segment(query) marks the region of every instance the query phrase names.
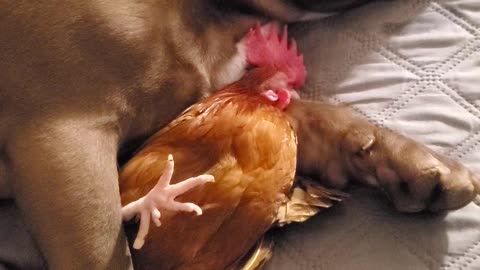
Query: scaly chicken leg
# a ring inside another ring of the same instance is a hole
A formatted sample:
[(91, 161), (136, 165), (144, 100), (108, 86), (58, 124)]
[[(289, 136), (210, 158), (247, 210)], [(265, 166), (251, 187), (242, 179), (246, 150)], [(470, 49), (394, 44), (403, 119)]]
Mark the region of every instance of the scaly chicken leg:
[(197, 215), (202, 215), (202, 210), (198, 205), (191, 203), (185, 203), (174, 201), (176, 197), (190, 190), (195, 187), (205, 183), (215, 181), (212, 175), (202, 175), (190, 178), (176, 184), (170, 185), (174, 169), (174, 161), (172, 155), (169, 155), (167, 163), (164, 172), (156, 184), (148, 194), (141, 198), (128, 204), (122, 208), (122, 220), (127, 221), (136, 216), (140, 216), (140, 227), (133, 246), (135, 249), (139, 249), (144, 245), (145, 238), (148, 233), (151, 219), (157, 227), (161, 226), (160, 219), (161, 215), (159, 208), (175, 211), (196, 212)]

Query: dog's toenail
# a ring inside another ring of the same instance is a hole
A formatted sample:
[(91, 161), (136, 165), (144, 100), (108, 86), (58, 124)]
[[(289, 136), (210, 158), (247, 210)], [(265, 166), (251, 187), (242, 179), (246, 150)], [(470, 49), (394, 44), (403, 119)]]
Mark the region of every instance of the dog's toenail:
[(368, 143), (362, 146), (361, 148), (363, 151), (367, 151), (370, 150), (375, 142), (375, 139), (373, 138), (371, 138)]

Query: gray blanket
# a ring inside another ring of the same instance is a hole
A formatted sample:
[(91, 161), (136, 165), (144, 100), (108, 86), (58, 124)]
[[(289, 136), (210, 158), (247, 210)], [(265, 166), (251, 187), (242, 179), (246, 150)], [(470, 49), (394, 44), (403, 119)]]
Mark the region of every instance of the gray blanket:
[[(309, 72), (308, 83), (304, 96), (313, 99), (319, 99), (324, 95), (334, 102), (344, 102), (352, 105), (361, 113), (379, 125), (402, 132), (451, 157), (458, 159), (475, 171), (480, 172), (480, 0), (420, 1), (408, 0), (377, 2), (342, 15), (326, 19), (316, 23), (295, 27), (300, 47), (305, 54)], [(313, 269), (339, 270), (386, 269), (390, 270), (457, 269), (471, 270), (480, 268), (480, 208), (472, 204), (460, 210), (442, 216), (424, 215), (406, 215), (395, 213), (381, 195), (374, 191), (354, 188), (352, 198), (306, 223), (288, 227), (279, 231), (276, 249), (268, 270)]]

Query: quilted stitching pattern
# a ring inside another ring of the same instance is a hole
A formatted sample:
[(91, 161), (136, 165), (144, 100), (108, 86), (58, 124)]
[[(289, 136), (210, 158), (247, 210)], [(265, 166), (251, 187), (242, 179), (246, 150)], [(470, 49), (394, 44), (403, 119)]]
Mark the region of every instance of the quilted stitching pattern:
[[(310, 76), (304, 94), (306, 98), (319, 99), (325, 96), (335, 102), (346, 102), (377, 124), (402, 132), (434, 148), (462, 161), (473, 170), (480, 171), (480, 0), (405, 1), (379, 2), (339, 16), (330, 18), (310, 26), (298, 26), (294, 30), (301, 34), (298, 39), (301, 48), (305, 53)], [(356, 269), (416, 269), (460, 269), (469, 270), (480, 269), (480, 212), (477, 206), (471, 205), (443, 216), (410, 216), (394, 213), (387, 205), (382, 197), (374, 191), (358, 189), (352, 199), (304, 224), (288, 227), (279, 231), (279, 239), (273, 260), (267, 269)]]

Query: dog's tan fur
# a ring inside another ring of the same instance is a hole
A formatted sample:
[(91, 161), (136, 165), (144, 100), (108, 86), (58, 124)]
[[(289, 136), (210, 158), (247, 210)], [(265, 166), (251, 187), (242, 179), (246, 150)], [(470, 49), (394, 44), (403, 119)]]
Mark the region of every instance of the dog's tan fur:
[(116, 158), (118, 146), (133, 138), (151, 133), (166, 123), (188, 105), (221, 83), (217, 75), (236, 52), (235, 45), (255, 18), (223, 20), (200, 1), (26, 1), (5, 1), (0, 6), (2, 13), (0, 27), (1, 90), (0, 137), (2, 157), (16, 201), (22, 210), (33, 234), (52, 269), (128, 269), (130, 264), (120, 220)]
[[(180, 0), (174, 1), (152, 0), (92, 0), (84, 1), (62, 0), (2, 0), (0, 4), (0, 183), (2, 197), (13, 196), (51, 269), (131, 269), (131, 263), (121, 223), (116, 159), (119, 148), (130, 141), (150, 134), (164, 125), (187, 106), (225, 83), (237, 78), (242, 74), (241, 51), (237, 45), (247, 30), (257, 21), (271, 18), (292, 21), (303, 20), (306, 14), (280, 0), (260, 1), (232, 1), (232, 7), (212, 0)], [(396, 202), (401, 200), (400, 210), (412, 210), (405, 206), (421, 200), (422, 204), (414, 209), (448, 209), (462, 206), (474, 196), (473, 177), (461, 166), (447, 162), (443, 164), (431, 155), (429, 151), (407, 139), (377, 128), (363, 121), (356, 121), (357, 117), (347, 110), (326, 104), (298, 101), (293, 103), (289, 113), (300, 137), (300, 169), (310, 173), (319, 174), (333, 186), (342, 186), (359, 168), (376, 179), (373, 184), (382, 188)], [(428, 179), (428, 187), (408, 183), (410, 197), (400, 196), (397, 186), (423, 173), (409, 166), (392, 151), (398, 144), (387, 143), (392, 140), (404, 142), (419, 159), (425, 158), (438, 173)], [(449, 168), (462, 173), (459, 189), (441, 189), (456, 179), (441, 177)], [(348, 125), (348, 130), (326, 120), (325, 113), (330, 113)], [(375, 169), (384, 159), (403, 166), (386, 166), (383, 176)], [(431, 197), (437, 186), (441, 186), (439, 197)], [(325, 142), (335, 143), (343, 147), (327, 146)], [(255, 11), (247, 14), (240, 12), (246, 8)], [(408, 172), (394, 173), (407, 166)], [(429, 200), (438, 201), (430, 205)]]

